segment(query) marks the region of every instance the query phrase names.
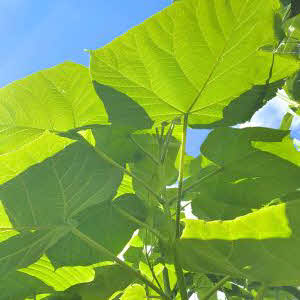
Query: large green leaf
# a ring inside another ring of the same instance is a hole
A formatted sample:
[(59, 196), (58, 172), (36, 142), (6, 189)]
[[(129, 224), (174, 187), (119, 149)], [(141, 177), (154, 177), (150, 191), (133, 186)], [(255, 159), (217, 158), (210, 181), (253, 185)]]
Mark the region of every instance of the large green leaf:
[[(248, 90), (254, 85), (265, 84), (269, 75), (272, 59), (272, 53), (264, 53), (259, 49), (265, 45), (275, 43), (275, 35), (273, 25), (274, 13), (280, 4), (275, 0), (262, 0), (246, 1), (234, 0), (228, 1), (184, 0), (178, 2), (149, 19), (142, 24), (132, 29), (103, 48), (91, 52), (91, 72), (93, 80), (98, 84), (107, 86), (128, 96), (140, 106), (149, 116), (154, 121), (162, 121), (171, 120), (189, 112), (189, 124), (205, 124), (221, 120), (224, 107), (239, 95)], [(299, 62), (289, 57), (276, 56), (271, 81), (275, 81), (287, 76), (299, 68)], [(123, 123), (127, 114), (128, 122), (133, 120), (136, 109), (130, 104), (127, 110), (122, 106)], [(103, 102), (113, 101), (113, 97), (107, 93), (100, 96), (109, 98)]]
[(23, 273), (17, 271), (6, 277), (0, 280), (0, 291), (1, 289), (0, 298), (2, 300), (22, 300), (28, 297), (36, 295), (42, 293), (50, 293), (54, 290), (41, 281), (33, 277)]
[(294, 146), (286, 131), (262, 128), (247, 128), (243, 129), (221, 128), (212, 132), (205, 141), (201, 148), (202, 153), (215, 164), (202, 169), (198, 168), (198, 173), (188, 179), (185, 183), (186, 187), (200, 180), (187, 194), (186, 198), (192, 198), (193, 214), (201, 218), (214, 219), (229, 219), (250, 212), (255, 208), (259, 208), (273, 200), (296, 190), (300, 186), (298, 179), (300, 175), (300, 157), (299, 153)]
[(13, 142), (17, 141), (13, 139), (10, 144), (6, 144), (3, 140), (1, 146), (5, 147), (5, 150), (3, 147), (0, 157), (0, 184), (2, 184), (13, 178), (28, 168), (38, 163), (62, 150), (67, 146), (73, 142), (68, 139), (61, 137), (47, 131), (37, 131), (37, 134), (33, 136), (29, 135), (25, 138), (29, 137), (28, 141), (23, 145), (19, 147)]
[(99, 100), (90, 82), (88, 69), (81, 65), (69, 62), (66, 62), (55, 67), (41, 71), (25, 78), (14, 82), (0, 90), (0, 164), (1, 168), (0, 177), (0, 184), (10, 179), (27, 168), (39, 162), (61, 150), (68, 144), (67, 140), (58, 137), (48, 132), (64, 131), (85, 125), (107, 123), (107, 116), (103, 104)]
[(19, 135), (23, 136), (32, 134), (34, 129), (39, 130), (66, 131), (70, 129), (86, 125), (107, 122), (107, 116), (102, 103), (99, 100), (95, 92), (89, 79), (88, 69), (81, 65), (70, 62), (66, 62), (55, 67), (38, 72), (23, 79), (14, 82), (0, 90), (1, 138), (6, 138), (10, 133), (10, 138), (16, 139)]
[(15, 227), (26, 226), (50, 226), (64, 223), (78, 213), (88, 207), (109, 200), (115, 195), (122, 178), (120, 171), (110, 165), (97, 155), (92, 148), (80, 143), (76, 143), (69, 146), (54, 156), (49, 158), (43, 162), (30, 168), (26, 171), (0, 187), (0, 196), (12, 223)]
[(18, 269), (23, 268), (33, 263), (39, 259), (43, 254), (50, 247), (56, 242), (65, 234), (70, 230), (66, 227), (60, 226), (52, 229), (44, 230), (37, 230), (34, 232), (27, 232), (18, 234), (11, 237), (1, 242), (0, 247), (0, 270), (1, 278), (7, 276)]
[(200, 220), (186, 220), (185, 228), (182, 236), (177, 246), (177, 250), (180, 256), (181, 263), (185, 269), (197, 272), (202, 272), (222, 274), (229, 274), (235, 277), (245, 277), (251, 280), (260, 281), (272, 286), (281, 285), (298, 285), (300, 276), (300, 267), (298, 258), (299, 254), (299, 221), (298, 214), (300, 203), (299, 199), (285, 204), (281, 204), (268, 207), (230, 221), (215, 221), (207, 222)]
[[(134, 196), (126, 195), (111, 202), (115, 195), (122, 178), (120, 171), (107, 163), (95, 153), (93, 148), (86, 144), (76, 142), (54, 156), (33, 167), (1, 186), (0, 191), (2, 202), (13, 226), (22, 233), (7, 239), (7, 235), (5, 231), (5, 241), (0, 244), (1, 274), (32, 264), (46, 252), (54, 266), (73, 265), (86, 265), (107, 259), (80, 240), (70, 232), (74, 226), (116, 254), (120, 252), (137, 228), (136, 224), (128, 220), (113, 208), (119, 205), (136, 217), (142, 219), (145, 213), (141, 201)], [(99, 229), (103, 234), (99, 236)], [(34, 233), (29, 230), (36, 230)]]
[[(137, 224), (120, 213), (118, 209), (121, 209), (140, 221), (144, 221), (146, 217), (146, 212), (141, 200), (137, 198), (134, 194), (124, 194), (111, 202), (106, 202), (89, 208), (84, 211), (74, 218), (74, 222), (78, 223), (77, 229), (107, 249), (115, 255), (118, 255), (127, 244), (135, 230), (139, 228)], [(95, 263), (109, 260), (110, 258), (91, 247), (78, 238), (74, 233), (70, 232), (61, 239), (47, 251), (47, 255), (55, 267), (68, 266), (89, 265)]]

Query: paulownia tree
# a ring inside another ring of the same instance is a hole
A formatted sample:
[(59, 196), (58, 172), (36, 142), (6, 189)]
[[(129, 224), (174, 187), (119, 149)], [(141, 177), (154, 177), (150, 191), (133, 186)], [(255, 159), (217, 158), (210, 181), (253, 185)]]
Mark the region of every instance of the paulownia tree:
[[(300, 156), (288, 131), (295, 115), (300, 114), (299, 62), (300, 18), (297, 9), (297, 1), (259, 0), (180, 0), (100, 49), (90, 51), (90, 69), (75, 63), (66, 62), (14, 82), (0, 90), (0, 201), (0, 300), (43, 299), (89, 300), (114, 299), (188, 299), (195, 293), (200, 300), (217, 299), (217, 291), (222, 291), (227, 299), (299, 299), (300, 271)], [(284, 90), (291, 109), (284, 117), (279, 129), (255, 127), (240, 129), (237, 125), (250, 119), (255, 112), (276, 95), (279, 89)], [(186, 155), (186, 140), (188, 127), (212, 129), (196, 158)]]

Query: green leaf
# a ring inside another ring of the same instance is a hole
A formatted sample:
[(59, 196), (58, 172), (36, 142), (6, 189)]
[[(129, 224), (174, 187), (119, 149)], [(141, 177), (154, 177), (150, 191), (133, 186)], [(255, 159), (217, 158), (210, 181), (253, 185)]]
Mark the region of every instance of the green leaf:
[(255, 85), (249, 90), (245, 92), (231, 102), (224, 108), (223, 113), (223, 118), (220, 120), (207, 125), (198, 125), (192, 127), (196, 128), (211, 128), (220, 127), (231, 126), (248, 121), (251, 119), (255, 112), (268, 102), (270, 100), (276, 96), (277, 90), (283, 86), (284, 82), (282, 80), (269, 84), (271, 85)]
[(295, 101), (300, 102), (300, 72), (297, 72), (292, 76), (287, 79), (284, 88), (286, 92), (291, 99)]
[(207, 158), (215, 163), (203, 169), (199, 169), (198, 174), (191, 177), (185, 183), (186, 188), (203, 178), (204, 179), (197, 184), (186, 194), (185, 198), (192, 200), (193, 214), (201, 218), (208, 219), (230, 219), (249, 212), (253, 209), (259, 208), (275, 199), (295, 190), (299, 187), (299, 183), (297, 179), (300, 175), (300, 157), (286, 131), (263, 128), (247, 128), (243, 129), (225, 128), (220, 128), (210, 133), (201, 148), (202, 153)]
[(284, 25), (284, 28), (287, 35), (288, 36), (291, 38), (295, 39), (300, 40), (300, 15), (298, 15), (294, 17), (287, 20)]
[[(160, 194), (165, 186), (175, 183), (177, 178), (178, 174), (175, 164), (180, 145), (178, 141), (171, 137), (169, 142), (168, 151), (163, 165), (154, 162), (150, 157), (145, 155), (140, 159), (129, 165), (131, 171), (145, 182), (158, 194)], [(160, 161), (160, 148), (156, 136), (152, 135), (148, 135), (134, 135), (133, 137), (138, 144), (158, 162)], [(151, 206), (158, 202), (154, 198), (138, 181), (133, 178), (132, 183), (137, 196), (143, 200), (146, 205)]]
[[(204, 274), (195, 274), (195, 275), (193, 278), (193, 283), (195, 287), (195, 292), (196, 290), (199, 299), (209, 291), (214, 285), (212, 281)], [(210, 298), (212, 300), (218, 300), (217, 293), (216, 291)]]
[(60, 137), (48, 131), (37, 131), (35, 135), (27, 135), (28, 140), (23, 144), (19, 146), (17, 138), (7, 143), (3, 139), (1, 145), (2, 149), (0, 157), (0, 185), (8, 181), (16, 176), (28, 168), (36, 164), (41, 162), (47, 158), (53, 156), (58, 152), (62, 150), (73, 142), (72, 140), (66, 138)]
[(70, 62), (66, 62), (55, 67), (38, 72), (23, 79), (16, 81), (1, 89), (0, 95), (0, 99), (1, 131), (1, 136), (8, 134), (9, 130), (25, 129), (30, 130), (34, 129), (38, 130), (65, 131), (86, 125), (103, 123), (107, 121), (107, 116), (102, 103), (99, 100), (95, 92), (89, 79), (88, 69), (81, 65)]
[(46, 230), (37, 230), (33, 232), (27, 232), (18, 234), (11, 237), (1, 242), (0, 247), (0, 271), (1, 277), (10, 274), (18, 269), (23, 268), (33, 263), (39, 259), (46, 251), (50, 247), (62, 237), (68, 230), (67, 226), (60, 226), (52, 229)]
[(49, 132), (65, 131), (74, 128), (95, 123), (100, 124), (107, 123), (107, 116), (103, 105), (97, 96), (90, 81), (88, 69), (81, 65), (69, 62), (66, 62), (55, 67), (38, 72), (23, 79), (14, 82), (0, 90), (0, 145), (0, 165), (1, 169), (0, 176), (0, 184), (10, 179), (27, 168), (53, 155), (64, 148), (71, 141), (57, 137)]
[(0, 281), (0, 287), (1, 291), (0, 298), (2, 300), (9, 300), (24, 299), (28, 297), (36, 295), (40, 293), (50, 293), (54, 290), (41, 281), (33, 277), (23, 273), (16, 271), (8, 276), (4, 276)]
[(37, 165), (32, 167), (26, 171), (0, 187), (0, 196), (12, 223), (15, 227), (30, 226), (48, 226), (62, 224), (88, 207), (112, 199), (121, 181), (121, 172), (107, 163), (96, 154), (92, 148), (80, 143), (76, 143), (69, 146), (54, 156)]
[(54, 267), (46, 256), (42, 256), (38, 261), (31, 265), (25, 268), (18, 270), (40, 280), (49, 286), (50, 286), (56, 291), (63, 291), (74, 285), (81, 283), (90, 282), (94, 280), (95, 274), (94, 268), (92, 266), (82, 267), (84, 266), (68, 267), (64, 267), (55, 269)]
[(241, 217), (228, 221), (217, 221), (207, 222), (200, 220), (185, 220), (186, 225), (182, 236), (177, 246), (177, 250), (179, 254), (182, 265), (185, 269), (197, 272), (202, 272), (222, 274), (227, 274), (237, 277), (243, 277), (251, 280), (263, 282), (267, 285), (273, 286), (288, 285), (299, 285), (299, 264), (297, 258), (299, 254), (299, 224), (298, 212), (300, 201), (296, 200), (283, 204), (276, 205), (262, 209)]
[[(144, 221), (147, 214), (141, 200), (137, 198), (134, 194), (125, 194), (111, 202), (105, 202), (89, 208), (84, 211), (74, 218), (74, 222), (80, 224), (76, 228), (107, 249), (115, 255), (119, 254), (130, 239), (135, 230), (139, 228), (137, 224), (123, 216), (115, 207), (123, 210), (140, 221)], [(83, 242), (76, 236), (72, 233), (68, 233), (52, 247), (47, 252), (48, 257), (55, 266), (68, 266), (89, 265), (95, 263), (109, 260), (109, 258), (103, 255)]]
[(294, 116), (290, 113), (288, 111), (284, 116), (281, 122), (280, 127), (281, 130), (289, 130), (291, 126)]
[[(100, 98), (103, 102), (107, 112), (109, 116), (109, 120), (115, 128), (116, 127), (121, 128), (125, 126), (128, 130), (134, 130), (152, 128), (153, 122), (149, 117), (143, 108), (134, 102), (126, 95), (110, 87), (94, 82), (95, 91)], [(134, 111), (134, 119), (130, 119), (128, 116), (128, 111)]]
[[(152, 17), (140, 25), (132, 29), (103, 48), (91, 52), (91, 73), (93, 80), (99, 84), (107, 86), (126, 95), (139, 105), (148, 115), (154, 121), (160, 122), (174, 119), (189, 112), (189, 124), (205, 124), (214, 122), (222, 119), (222, 110), (236, 97), (256, 85), (264, 85), (269, 75), (272, 59), (271, 53), (263, 54), (260, 48), (268, 44), (276, 43), (273, 23), (275, 8), (279, 8), (278, 2), (271, 0), (266, 1), (258, 0), (247, 2), (236, 0), (231, 1), (229, 6), (225, 1), (214, 2), (202, 0), (186, 0), (178, 2)], [(276, 56), (271, 83), (297, 71), (300, 63), (289, 57)], [(136, 114), (131, 105), (122, 114), (122, 118), (127, 115), (127, 122), (131, 122)], [(108, 98), (103, 102), (108, 102), (111, 95), (101, 95)]]
[(134, 284), (127, 288), (124, 293), (121, 297), (120, 300), (138, 300), (145, 299), (146, 297), (146, 293), (144, 287), (140, 285), (136, 284)]
[[(40, 164), (32, 167), (12, 180), (2, 185), (0, 191), (2, 202), (13, 226), (20, 230), (38, 230), (34, 233), (30, 232), (11, 237), (0, 244), (0, 257), (4, 269), (0, 268), (0, 274), (19, 268), (28, 266), (40, 258), (45, 251), (55, 267), (66, 265), (88, 265), (106, 259), (70, 233), (72, 226), (78, 226), (79, 230), (90, 236), (117, 255), (127, 243), (134, 231), (138, 228), (136, 224), (129, 221), (114, 209), (115, 205), (123, 207), (126, 201), (126, 209), (137, 218), (144, 217), (145, 212), (140, 200), (133, 196), (125, 195), (111, 202), (121, 181), (120, 171), (105, 162), (87, 144), (75, 143), (53, 157), (49, 158)], [(99, 229), (103, 234), (99, 236)]]
[(106, 300), (110, 298), (114, 293), (118, 291), (122, 291), (129, 285), (134, 282), (135, 278), (132, 274), (125, 270), (121, 266), (115, 265), (109, 265), (107, 266), (103, 266), (95, 269), (95, 273), (96, 273), (94, 281), (90, 283), (85, 283), (76, 285), (71, 287), (68, 291), (69, 293), (76, 294), (81, 296), (81, 300)]

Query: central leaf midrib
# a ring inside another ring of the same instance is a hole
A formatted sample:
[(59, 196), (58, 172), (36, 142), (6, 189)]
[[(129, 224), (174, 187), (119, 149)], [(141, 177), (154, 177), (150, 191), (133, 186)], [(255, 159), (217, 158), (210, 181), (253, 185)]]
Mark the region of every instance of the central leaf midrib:
[[(192, 110), (194, 106), (198, 101), (201, 96), (208, 85), (210, 81), (210, 80), (219, 64), (221, 59), (224, 55), (225, 51), (228, 46), (228, 42), (229, 42), (232, 36), (232, 35), (240, 25), (241, 24), (239, 19), (249, 0), (247, 0), (241, 8), (239, 17), (236, 19), (236, 23), (233, 27), (228, 39), (225, 42), (225, 44), (222, 50), (211, 71), (203, 85), (201, 89), (195, 98), (188, 110), (187, 113), (194, 113), (190, 110)], [(250, 21), (249, 20), (252, 16), (254, 16), (259, 7), (259, 5), (257, 5), (257, 7), (255, 11), (250, 16), (246, 21)], [(207, 107), (214, 105), (215, 104), (211, 104)], [(263, 1), (259, 2), (263, 4)], [(198, 110), (205, 109), (203, 108), (202, 108)], [(242, 21), (245, 22), (245, 20)]]

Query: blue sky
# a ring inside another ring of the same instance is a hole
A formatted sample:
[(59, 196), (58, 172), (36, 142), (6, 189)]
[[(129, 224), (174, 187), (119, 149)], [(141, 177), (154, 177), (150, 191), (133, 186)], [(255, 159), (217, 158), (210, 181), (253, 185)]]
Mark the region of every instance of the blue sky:
[[(171, 0), (88, 0), (53, 0), (49, 1), (35, 0), (0, 0), (0, 34), (1, 38), (0, 57), (0, 87), (25, 76), (68, 60), (88, 65), (89, 55), (83, 49), (96, 49), (106, 44), (116, 37), (172, 3)], [(278, 127), (282, 116), (288, 108), (282, 101), (273, 101), (268, 106), (256, 114), (247, 126), (260, 125), (258, 126)], [(188, 154), (197, 155), (201, 144), (208, 133), (208, 130), (190, 130), (188, 137)], [(294, 123), (293, 135), (300, 139), (300, 123), (299, 117)]]

